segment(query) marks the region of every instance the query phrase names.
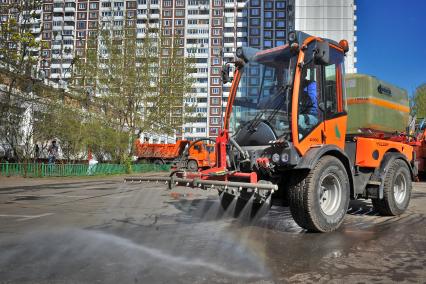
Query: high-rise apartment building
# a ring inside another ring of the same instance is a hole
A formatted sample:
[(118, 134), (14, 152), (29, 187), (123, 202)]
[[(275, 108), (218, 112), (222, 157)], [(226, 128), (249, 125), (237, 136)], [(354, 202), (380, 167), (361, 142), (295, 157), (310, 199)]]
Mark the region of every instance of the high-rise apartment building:
[[(178, 44), (183, 55), (193, 57), (196, 70), (190, 103), (196, 103), (197, 118), (194, 123), (184, 125), (176, 134), (178, 138), (192, 139), (217, 136), (221, 127), (223, 113), (226, 106), (230, 85), (221, 85), (221, 69), (224, 64), (233, 60), (236, 47), (249, 46), (260, 49), (270, 48), (285, 44), (288, 31), (299, 29), (313, 34), (337, 39), (346, 38), (352, 45), (356, 42), (354, 22), (354, 9), (353, 0), (197, 0), (44, 0), (40, 10), (39, 37), (46, 44), (42, 51), (43, 59), (39, 66), (48, 78), (61, 82), (71, 76), (72, 60), (74, 56), (84, 57), (88, 36), (93, 33), (105, 22), (112, 22), (113, 26), (121, 26), (130, 18), (136, 21), (138, 37), (144, 37), (148, 27), (159, 27), (164, 37), (178, 35), (180, 39)], [(350, 52), (347, 70), (355, 72), (355, 57)], [(255, 84), (258, 76), (255, 75), (249, 84)], [(307, 3), (316, 3), (312, 7)], [(316, 18), (318, 13), (321, 20)]]
[(303, 31), (307, 33), (327, 38), (332, 39), (338, 42), (342, 39), (346, 39), (349, 44), (349, 51), (346, 55), (345, 64), (346, 73), (357, 73), (357, 70), (355, 66), (356, 60), (356, 43), (357, 39), (355, 34), (356, 30), (356, 24), (355, 26), (356, 17), (355, 13), (356, 7), (354, 0), (295, 0), (295, 29)]

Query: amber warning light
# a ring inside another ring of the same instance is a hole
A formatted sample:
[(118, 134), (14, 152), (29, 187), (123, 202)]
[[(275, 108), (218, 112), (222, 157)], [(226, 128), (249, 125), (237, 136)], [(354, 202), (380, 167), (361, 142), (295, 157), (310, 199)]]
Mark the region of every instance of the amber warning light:
[(347, 40), (342, 40), (339, 42), (339, 46), (343, 49), (344, 53), (347, 53), (349, 50), (349, 45)]

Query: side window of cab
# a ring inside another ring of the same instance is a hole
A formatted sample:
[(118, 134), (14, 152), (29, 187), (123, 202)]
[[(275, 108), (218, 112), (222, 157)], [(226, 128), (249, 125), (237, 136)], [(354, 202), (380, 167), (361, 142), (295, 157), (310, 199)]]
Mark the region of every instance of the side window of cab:
[(342, 76), (344, 68), (344, 55), (338, 50), (330, 46), (330, 64), (323, 67), (324, 81), (324, 85), (323, 89), (324, 93), (324, 105), (320, 107), (322, 107), (325, 112), (325, 119), (330, 119), (341, 114), (345, 112), (344, 103), (344, 92)]

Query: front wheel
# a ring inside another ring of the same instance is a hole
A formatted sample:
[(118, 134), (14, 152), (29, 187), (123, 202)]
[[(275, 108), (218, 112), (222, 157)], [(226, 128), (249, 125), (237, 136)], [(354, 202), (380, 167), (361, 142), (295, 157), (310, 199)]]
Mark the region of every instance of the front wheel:
[(197, 172), (198, 170), (198, 165), (197, 161), (193, 160), (189, 160), (187, 163), (187, 169), (192, 172)]
[(341, 161), (335, 157), (331, 156), (325, 156), (319, 160), (313, 169), (306, 173), (295, 174), (289, 186), (289, 202), (291, 214), (298, 225), (307, 230), (317, 232), (330, 232), (335, 230), (340, 226), (344, 219), (349, 204), (350, 194), (350, 187), (349, 178), (345, 168)]
[(383, 191), (383, 199), (372, 199), (372, 203), (374, 208), (382, 215), (386, 216), (390, 216), (401, 215), (405, 211), (408, 206), (410, 200), (412, 188), (412, 183), (411, 174), (409, 169), (407, 165), (402, 159), (397, 159), (392, 162), (388, 171), (385, 176)]

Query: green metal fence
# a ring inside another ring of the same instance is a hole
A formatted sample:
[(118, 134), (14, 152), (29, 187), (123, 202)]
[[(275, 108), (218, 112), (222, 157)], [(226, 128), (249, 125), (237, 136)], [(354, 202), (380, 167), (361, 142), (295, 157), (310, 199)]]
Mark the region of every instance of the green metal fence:
[[(32, 163), (9, 163), (0, 163), (0, 176), (13, 176), (36, 177), (55, 177), (78, 176), (99, 175), (103, 175), (126, 174), (126, 166), (119, 164), (104, 164), (102, 163), (94, 165), (82, 164), (54, 164)], [(167, 171), (171, 170), (169, 165), (139, 164), (134, 164), (132, 167), (132, 173), (141, 173), (150, 172)]]

